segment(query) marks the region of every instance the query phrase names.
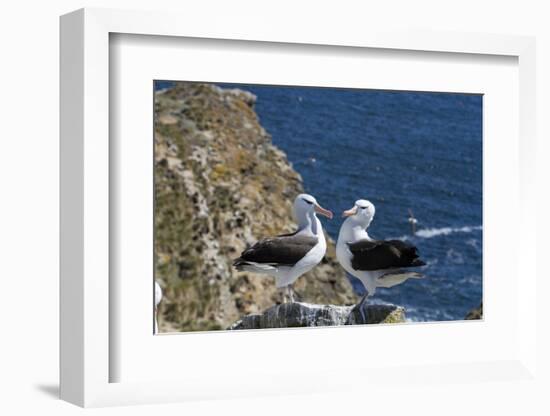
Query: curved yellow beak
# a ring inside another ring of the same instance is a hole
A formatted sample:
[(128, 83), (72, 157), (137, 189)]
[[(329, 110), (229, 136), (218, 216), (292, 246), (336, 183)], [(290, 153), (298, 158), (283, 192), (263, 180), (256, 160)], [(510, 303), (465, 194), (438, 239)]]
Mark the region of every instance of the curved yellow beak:
[(347, 217), (355, 215), (357, 212), (357, 206), (354, 206), (354, 207), (350, 209), (343, 212), (342, 217)]
[(333, 217), (333, 213), (330, 211), (321, 207), (320, 205), (316, 204), (315, 204), (314, 208), (315, 212), (321, 215), (325, 216), (330, 219), (334, 218)]

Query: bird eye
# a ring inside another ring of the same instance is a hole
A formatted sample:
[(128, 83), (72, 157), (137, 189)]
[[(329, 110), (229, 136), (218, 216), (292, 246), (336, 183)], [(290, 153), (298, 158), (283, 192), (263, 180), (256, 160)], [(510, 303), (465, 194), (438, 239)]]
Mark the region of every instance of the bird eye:
[(302, 200), (311, 205), (312, 204), (314, 203), (305, 199)]

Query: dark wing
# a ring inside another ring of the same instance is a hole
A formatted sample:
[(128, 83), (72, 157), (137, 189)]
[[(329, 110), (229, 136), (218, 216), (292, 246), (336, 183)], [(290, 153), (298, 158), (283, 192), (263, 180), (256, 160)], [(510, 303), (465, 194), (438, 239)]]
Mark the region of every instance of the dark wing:
[(364, 270), (366, 271), (405, 267), (413, 267), (425, 265), (423, 261), (419, 259), (417, 248), (400, 240), (375, 241), (363, 240), (353, 243), (347, 243), (352, 254), (352, 267), (356, 270)]
[(316, 237), (299, 236), (294, 233), (265, 239), (259, 241), (251, 247), (242, 252), (241, 256), (233, 262), (237, 266), (246, 262), (251, 262), (293, 266), (300, 260), (317, 244), (318, 240)]

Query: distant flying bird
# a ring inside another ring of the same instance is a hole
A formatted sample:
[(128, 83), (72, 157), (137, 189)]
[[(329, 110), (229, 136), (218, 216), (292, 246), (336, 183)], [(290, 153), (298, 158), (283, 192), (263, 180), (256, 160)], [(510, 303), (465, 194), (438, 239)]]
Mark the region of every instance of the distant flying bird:
[(337, 257), (341, 265), (346, 271), (359, 279), (366, 289), (366, 293), (357, 306), (365, 322), (366, 318), (363, 309), (363, 305), (370, 296), (374, 295), (376, 288), (381, 287), (389, 288), (404, 282), (410, 278), (422, 278), (421, 274), (405, 269), (411, 267), (416, 267), (426, 265), (423, 261), (419, 259), (417, 248), (400, 240), (373, 240), (366, 231), (375, 215), (375, 206), (368, 200), (358, 200), (352, 209), (343, 212), (343, 217), (347, 217), (340, 229), (336, 250)]
[(408, 222), (410, 223), (411, 227), (411, 234), (414, 236), (416, 232), (416, 225), (418, 222), (416, 218), (415, 218), (411, 209), (410, 208), (408, 209), (409, 215)]
[(155, 280), (154, 284), (155, 288), (154, 295), (155, 308), (154, 327), (154, 334), (158, 333), (158, 324), (157, 320), (158, 310), (158, 304), (159, 306), (161, 299), (162, 301), (162, 290), (159, 284)]
[(294, 201), (294, 214), (298, 223), (298, 228), (294, 233), (281, 235), (262, 239), (249, 248), (243, 251), (240, 257), (235, 260), (233, 264), (237, 270), (266, 274), (275, 277), (277, 289), (286, 288), (290, 301), (294, 302), (294, 292), (292, 285), (299, 277), (313, 268), (322, 260), (326, 252), (326, 241), (321, 223), (316, 214), (320, 214), (332, 219), (333, 213), (321, 207), (313, 196), (306, 194), (299, 194)]

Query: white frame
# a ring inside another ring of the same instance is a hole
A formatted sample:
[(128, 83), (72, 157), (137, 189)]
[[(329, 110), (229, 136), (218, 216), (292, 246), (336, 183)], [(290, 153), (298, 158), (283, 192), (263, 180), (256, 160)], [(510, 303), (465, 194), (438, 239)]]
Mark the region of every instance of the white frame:
[[(416, 365), (420, 363), (463, 362), (507, 359), (515, 354), (517, 332), (512, 324), (515, 319), (517, 255), (508, 249), (508, 241), (500, 237), (511, 216), (517, 216), (519, 196), (518, 129), (518, 61), (511, 57), (463, 54), (445, 55), (423, 52), (266, 43), (203, 39), (151, 37), (117, 34), (110, 37), (110, 149), (111, 223), (110, 257), (116, 260), (110, 274), (111, 302), (114, 307), (110, 311), (111, 354), (117, 357), (110, 369), (111, 381), (124, 383), (185, 378), (219, 379), (219, 374), (240, 374), (240, 379), (260, 379), (284, 369), (288, 377), (294, 368), (309, 375), (337, 368), (353, 368), (357, 365), (356, 354), (340, 355), (336, 361), (324, 359), (343, 346), (375, 345), (386, 353), (376, 355), (375, 364), (380, 367)], [(486, 318), (480, 323), (468, 322), (382, 326), (363, 328), (326, 328), (267, 331), (246, 331), (238, 334), (212, 333), (181, 333), (172, 336), (152, 337), (149, 324), (152, 313), (151, 294), (154, 216), (153, 209), (153, 149), (151, 145), (154, 115), (152, 79), (272, 84), (375, 89), (411, 90), (483, 94), (483, 203), (484, 215), (483, 251), (484, 309)], [(204, 359), (180, 360), (182, 352), (185, 356), (208, 357), (206, 366)], [(291, 353), (280, 353), (284, 345), (294, 345)], [(502, 262), (498, 253), (508, 251), (507, 262)], [(243, 367), (240, 363), (250, 361), (262, 364)], [(407, 344), (407, 355), (400, 352), (402, 344)], [(363, 366), (369, 368), (375, 363), (370, 358)], [(475, 341), (456, 343), (456, 338)]]
[[(188, 400), (196, 398), (229, 397), (270, 393), (260, 384), (244, 393), (234, 389), (210, 391), (206, 380), (151, 383), (109, 383), (109, 361), (116, 358), (109, 354), (109, 33), (118, 33), (327, 45), (458, 53), (516, 56), (519, 62), (520, 102), (520, 218), (517, 239), (520, 243), (519, 266), (525, 284), (518, 288), (520, 335), (519, 356), (497, 364), (493, 362), (463, 365), (459, 368), (443, 364), (436, 370), (429, 366), (422, 369), (422, 377), (429, 380), (436, 371), (444, 371), (456, 380), (467, 379), (468, 370), (484, 369), (495, 374), (503, 371), (513, 380), (534, 377), (536, 368), (536, 317), (535, 290), (537, 277), (534, 251), (525, 250), (527, 240), (535, 241), (536, 218), (527, 212), (535, 212), (535, 43), (533, 38), (512, 36), (453, 33), (363, 31), (358, 33), (350, 31), (328, 34), (325, 27), (312, 25), (305, 31), (291, 27), (282, 31), (276, 23), (264, 22), (247, 30), (247, 35), (235, 34), (232, 22), (222, 19), (207, 27), (198, 19), (185, 20), (184, 16), (162, 13), (85, 9), (63, 16), (61, 20), (61, 317), (61, 398), (82, 406), (94, 406)], [(288, 391), (297, 393), (333, 391), (348, 387), (344, 381), (352, 372), (348, 369), (342, 369), (337, 382), (304, 386), (293, 382)], [(403, 375), (399, 369), (369, 370), (379, 379)]]

